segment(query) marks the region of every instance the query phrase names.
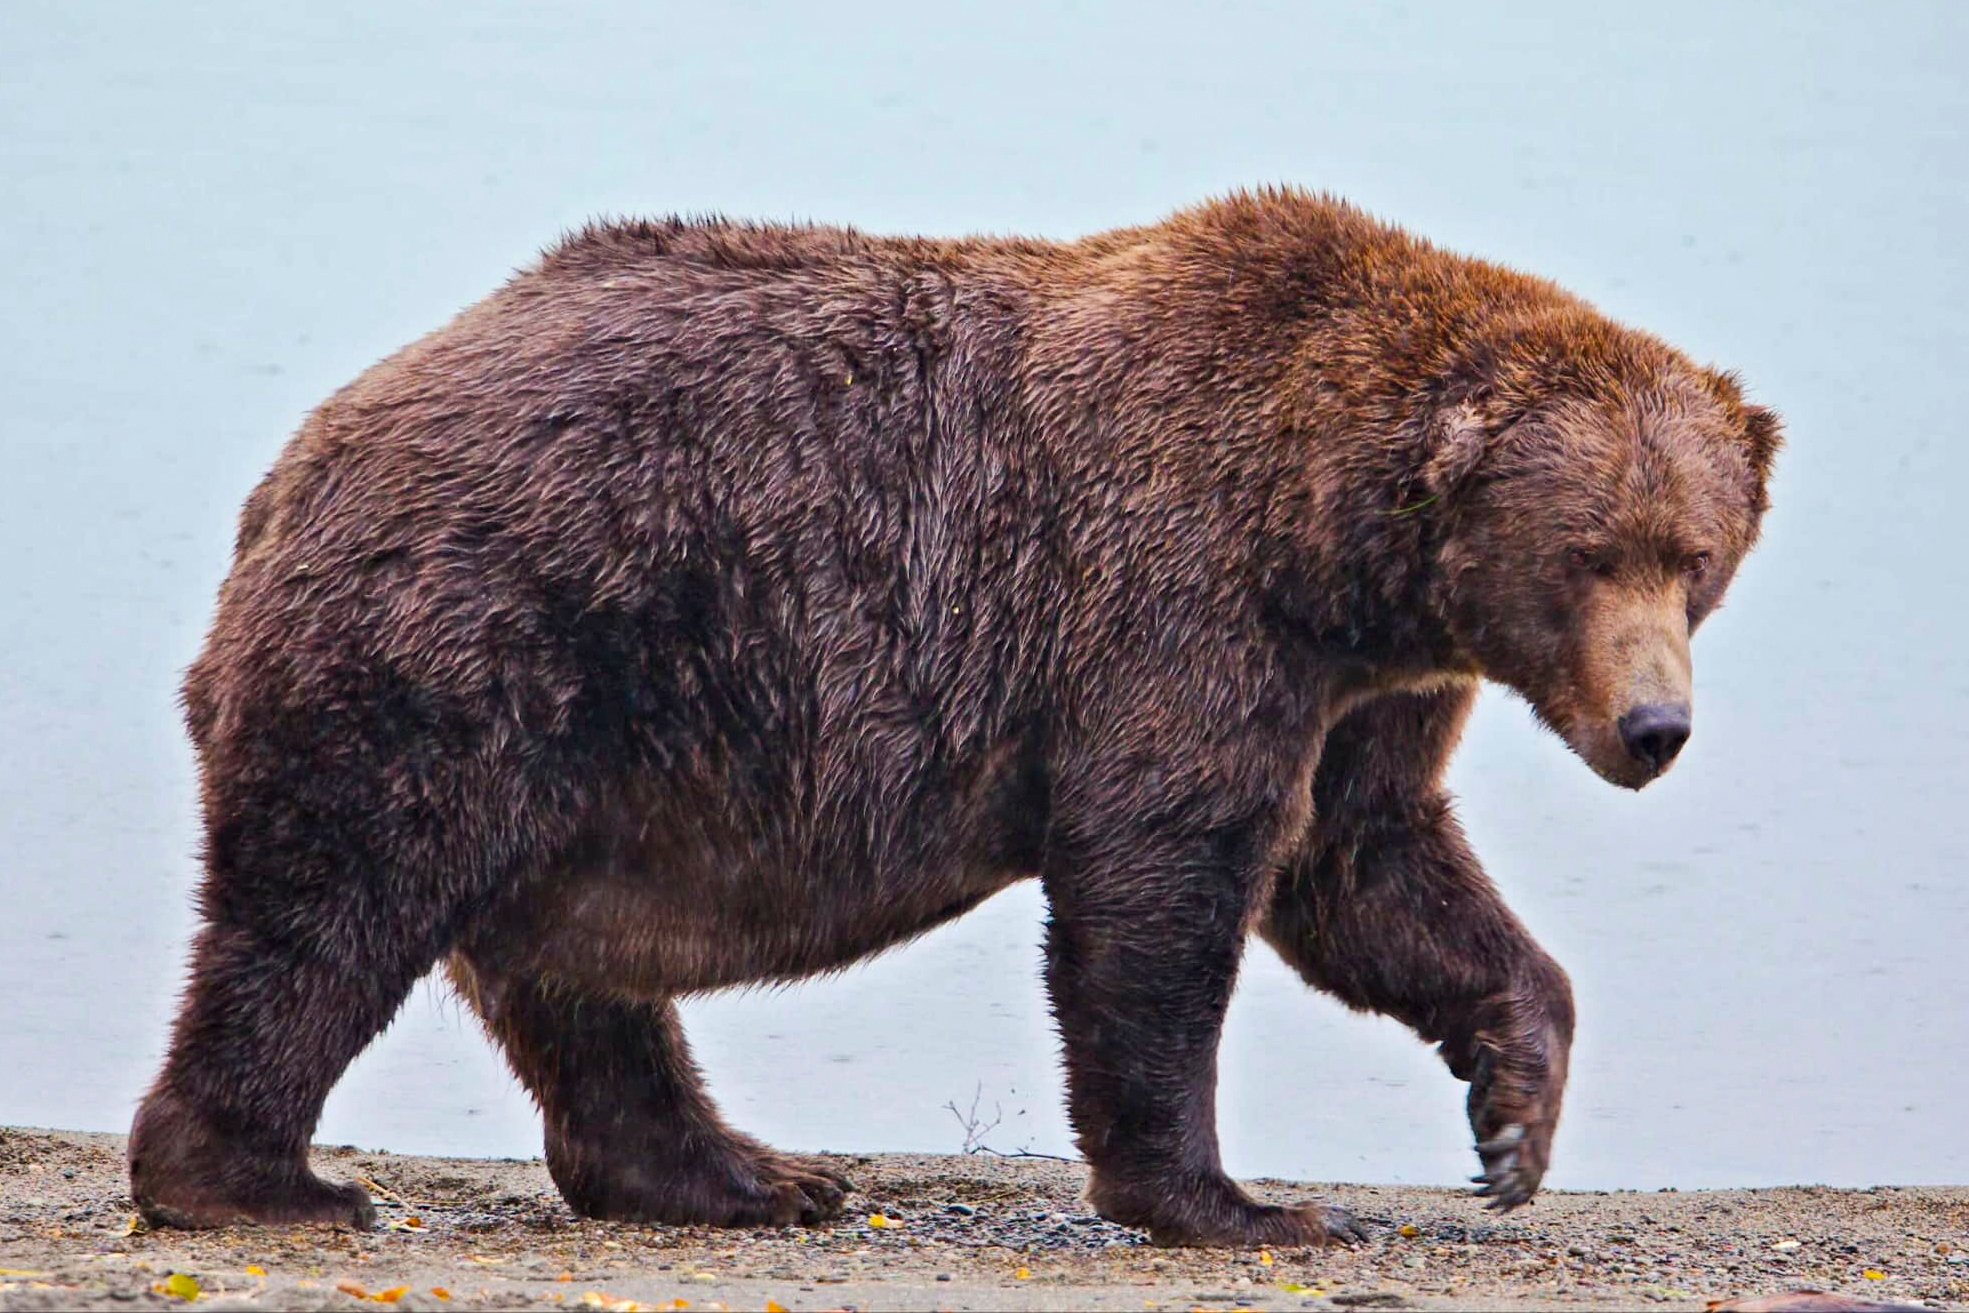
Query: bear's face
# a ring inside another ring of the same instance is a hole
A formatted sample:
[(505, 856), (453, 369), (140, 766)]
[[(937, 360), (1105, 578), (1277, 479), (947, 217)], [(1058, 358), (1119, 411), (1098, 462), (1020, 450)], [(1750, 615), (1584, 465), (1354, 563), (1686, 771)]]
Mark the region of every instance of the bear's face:
[(1451, 631), (1485, 676), (1511, 687), (1605, 780), (1637, 790), (1666, 770), (1689, 735), (1692, 717), (1690, 635), (1715, 608), (1758, 533), (1771, 459), (1778, 444), (1775, 415), (1741, 403), (1731, 379), (1710, 375), (1688, 385), (1627, 393), (1616, 399), (1571, 399), (1528, 409), (1500, 431), (1489, 430), (1450, 499), (1454, 508), (1442, 553)]

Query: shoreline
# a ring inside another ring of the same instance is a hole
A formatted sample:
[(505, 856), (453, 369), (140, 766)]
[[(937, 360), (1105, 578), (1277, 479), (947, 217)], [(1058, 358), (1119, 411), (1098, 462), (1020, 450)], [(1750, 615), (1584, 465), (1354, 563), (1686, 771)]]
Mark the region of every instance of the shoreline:
[(362, 1309), (401, 1289), (396, 1308), (831, 1309), (1229, 1309), (1468, 1308), (1527, 1309), (1704, 1308), (1712, 1301), (1814, 1288), (1864, 1300), (1969, 1307), (1969, 1187), (1783, 1188), (1676, 1192), (1544, 1192), (1529, 1208), (1498, 1218), (1465, 1193), (1441, 1188), (1248, 1182), (1257, 1196), (1278, 1202), (1316, 1197), (1354, 1209), (1371, 1237), (1353, 1248), (1272, 1251), (1162, 1250), (1087, 1213), (1079, 1164), (975, 1155), (829, 1155), (860, 1187), (839, 1220), (811, 1230), (732, 1231), (579, 1221), (565, 1208), (540, 1161), (449, 1159), (317, 1146), (314, 1160), (324, 1176), (366, 1180), (378, 1202), (378, 1229), (270, 1228), (131, 1233), (121, 1135), (0, 1128), (0, 1310), (184, 1307), (166, 1282), (176, 1273), (196, 1281), (200, 1308)]

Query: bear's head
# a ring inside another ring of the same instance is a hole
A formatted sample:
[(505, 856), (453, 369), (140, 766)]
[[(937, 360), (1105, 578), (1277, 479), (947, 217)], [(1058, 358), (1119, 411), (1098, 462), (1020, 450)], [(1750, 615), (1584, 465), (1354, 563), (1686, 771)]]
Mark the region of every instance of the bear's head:
[(1690, 636), (1717, 605), (1758, 535), (1780, 429), (1774, 412), (1744, 402), (1734, 377), (1698, 368), (1669, 352), (1644, 360), (1537, 362), (1535, 367), (1496, 371), (1435, 410), (1424, 492), (1440, 501), (1439, 608), (1455, 644), (1482, 674), (1515, 690), (1603, 779), (1638, 790), (1669, 768), (1692, 727)]

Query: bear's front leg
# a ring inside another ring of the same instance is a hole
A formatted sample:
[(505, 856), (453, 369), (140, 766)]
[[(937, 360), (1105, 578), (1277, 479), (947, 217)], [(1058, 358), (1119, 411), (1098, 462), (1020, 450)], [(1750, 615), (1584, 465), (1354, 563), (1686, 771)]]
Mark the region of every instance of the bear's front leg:
[(1305, 980), (1357, 1008), (1393, 1015), (1436, 1044), (1454, 1075), (1471, 1083), (1467, 1108), (1484, 1171), (1474, 1179), (1493, 1208), (1512, 1209), (1531, 1199), (1547, 1170), (1565, 1088), (1575, 1012), (1568, 978), (1504, 904), (1471, 851), (1437, 782), (1475, 691), (1456, 690), (1426, 696), (1392, 695), (1351, 714), (1330, 734), (1315, 781), (1314, 841), (1280, 876), (1262, 933)]
[(1358, 1222), (1343, 1210), (1310, 1203), (1290, 1208), (1257, 1204), (1225, 1174), (1219, 1156), (1214, 1103), (1219, 1036), (1255, 900), (1259, 897), (1262, 836), (1246, 825), (1178, 827), (1172, 832), (1117, 818), (1106, 824), (1062, 818), (1055, 826), (1045, 879), (1052, 914), (1048, 934), (1048, 984), (1064, 1044), (1072, 1122), (1091, 1171), (1089, 1200), (1106, 1219), (1146, 1229), (1155, 1243), (1166, 1245), (1290, 1246), (1365, 1238)]

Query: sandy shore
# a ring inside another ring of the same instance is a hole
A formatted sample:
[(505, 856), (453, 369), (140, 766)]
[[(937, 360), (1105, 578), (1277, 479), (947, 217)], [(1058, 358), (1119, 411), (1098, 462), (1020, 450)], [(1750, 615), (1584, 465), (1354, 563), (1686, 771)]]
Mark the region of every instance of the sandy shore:
[(119, 1136), (0, 1129), (0, 1310), (169, 1307), (194, 1279), (201, 1308), (350, 1309), (393, 1294), (398, 1308), (978, 1309), (1703, 1308), (1711, 1300), (1811, 1287), (1877, 1300), (1961, 1308), (1969, 1298), (1969, 1188), (1796, 1189), (1673, 1193), (1553, 1193), (1501, 1220), (1452, 1190), (1255, 1182), (1259, 1194), (1281, 1200), (1317, 1195), (1349, 1207), (1370, 1223), (1371, 1241), (1354, 1249), (1250, 1252), (1158, 1250), (1085, 1212), (1079, 1167), (1045, 1160), (905, 1155), (836, 1158), (861, 1187), (841, 1221), (817, 1231), (734, 1232), (581, 1222), (568, 1213), (538, 1162), (437, 1159), (324, 1148), (316, 1156), (325, 1175), (370, 1182), (384, 1225), (372, 1232), (244, 1228), (216, 1233), (133, 1233)]

